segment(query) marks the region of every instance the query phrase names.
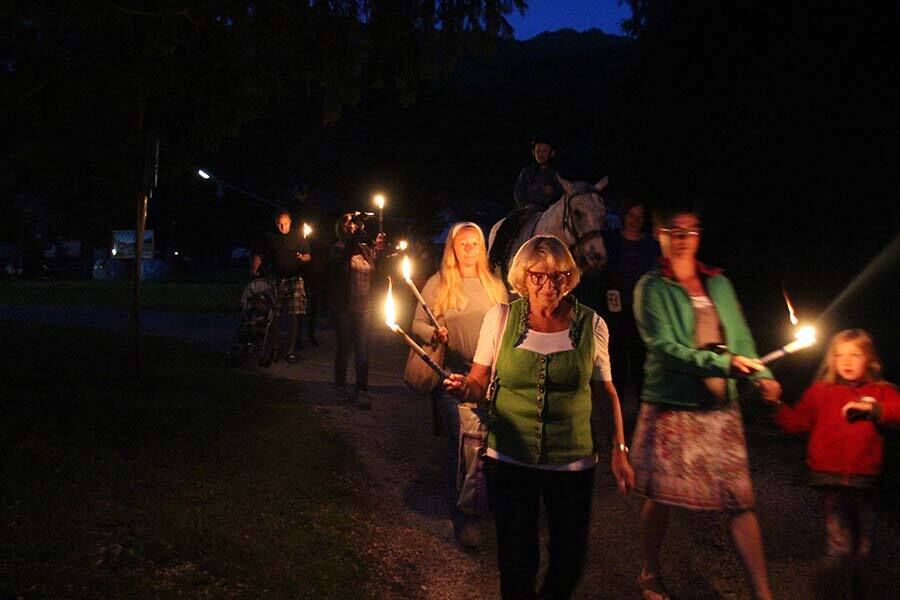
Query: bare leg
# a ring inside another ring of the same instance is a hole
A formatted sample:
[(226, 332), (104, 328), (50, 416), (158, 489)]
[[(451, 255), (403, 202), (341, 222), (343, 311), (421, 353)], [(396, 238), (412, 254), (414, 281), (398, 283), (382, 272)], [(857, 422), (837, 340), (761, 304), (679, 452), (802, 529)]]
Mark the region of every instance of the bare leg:
[(730, 527), (732, 538), (749, 579), (755, 599), (763, 600), (770, 600), (772, 596), (769, 586), (761, 533), (755, 513), (750, 510), (733, 513), (730, 522)]
[(640, 526), (643, 556), (642, 569), (642, 576), (658, 576), (660, 572), (659, 556), (663, 540), (668, 527), (669, 507), (647, 499), (642, 508), (640, 516)]

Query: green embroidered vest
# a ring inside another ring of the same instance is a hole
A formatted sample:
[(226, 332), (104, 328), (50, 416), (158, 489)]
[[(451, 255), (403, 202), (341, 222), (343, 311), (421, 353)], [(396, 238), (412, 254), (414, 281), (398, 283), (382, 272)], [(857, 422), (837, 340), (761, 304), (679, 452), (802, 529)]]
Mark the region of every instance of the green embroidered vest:
[(523, 463), (557, 465), (567, 464), (591, 455), (594, 451), (590, 421), (592, 407), (590, 385), (594, 357), (593, 311), (580, 305), (573, 298), (574, 308), (569, 334), (575, 349), (543, 355), (516, 347), (526, 332), (527, 303), (520, 298), (510, 304), (507, 323), (496, 359), (494, 403), (489, 427), (488, 446), (498, 452)]

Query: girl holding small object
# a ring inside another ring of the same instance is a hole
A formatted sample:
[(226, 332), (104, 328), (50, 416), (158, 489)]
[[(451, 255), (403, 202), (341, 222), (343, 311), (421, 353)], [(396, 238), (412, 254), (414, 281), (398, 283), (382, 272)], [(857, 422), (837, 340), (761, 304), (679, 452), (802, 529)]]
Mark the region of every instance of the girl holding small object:
[[(492, 306), (509, 301), (506, 287), (490, 270), (487, 260), (487, 252), (483, 232), (477, 224), (472, 222), (458, 222), (452, 226), (445, 244), (440, 270), (429, 278), (422, 290), (423, 298), (442, 326), (436, 329), (421, 305), (417, 306), (412, 328), (413, 335), (426, 342), (447, 344), (444, 366), (456, 372), (467, 372), (471, 366), (484, 315)], [(432, 394), (448, 443), (446, 460), (448, 492), (451, 499), (452, 520), (457, 541), (467, 547), (477, 546), (480, 540), (479, 529), (473, 518), (464, 515), (456, 508), (459, 431), (460, 426), (456, 399), (445, 393), (440, 384)]]
[(865, 597), (867, 585), (866, 567), (870, 556), (875, 525), (874, 499), (882, 466), (884, 440), (879, 425), (900, 425), (900, 394), (896, 388), (882, 379), (880, 362), (871, 335), (860, 328), (840, 331), (833, 337), (815, 382), (793, 408), (783, 404), (775, 415), (776, 424), (789, 433), (810, 433), (807, 449), (807, 463), (811, 471), (811, 484), (821, 490), (826, 524), (826, 553), (815, 584), (818, 589), (835, 597)]

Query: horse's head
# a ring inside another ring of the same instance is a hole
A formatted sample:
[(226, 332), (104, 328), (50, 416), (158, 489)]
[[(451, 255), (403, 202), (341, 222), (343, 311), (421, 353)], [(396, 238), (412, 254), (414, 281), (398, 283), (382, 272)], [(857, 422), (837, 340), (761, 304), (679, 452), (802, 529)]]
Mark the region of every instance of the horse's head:
[(606, 215), (605, 203), (599, 192), (608, 185), (608, 176), (593, 184), (582, 182), (571, 182), (560, 178), (559, 180), (565, 191), (563, 210), (563, 227), (566, 239), (579, 266), (584, 272), (605, 267), (608, 255), (601, 235), (605, 227)]

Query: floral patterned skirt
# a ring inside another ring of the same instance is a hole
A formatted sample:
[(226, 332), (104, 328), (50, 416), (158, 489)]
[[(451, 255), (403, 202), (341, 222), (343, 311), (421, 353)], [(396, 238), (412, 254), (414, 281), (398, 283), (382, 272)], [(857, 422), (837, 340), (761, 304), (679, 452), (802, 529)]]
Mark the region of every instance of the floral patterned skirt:
[(741, 414), (738, 403), (733, 401), (720, 410), (673, 410), (669, 407), (651, 404), (642, 405), (632, 441), (631, 459), (636, 478), (635, 493), (660, 503), (698, 510), (744, 509), (753, 507), (754, 499)]

